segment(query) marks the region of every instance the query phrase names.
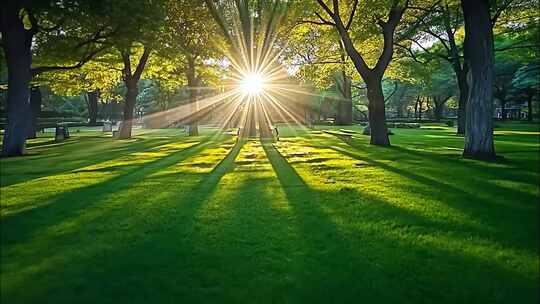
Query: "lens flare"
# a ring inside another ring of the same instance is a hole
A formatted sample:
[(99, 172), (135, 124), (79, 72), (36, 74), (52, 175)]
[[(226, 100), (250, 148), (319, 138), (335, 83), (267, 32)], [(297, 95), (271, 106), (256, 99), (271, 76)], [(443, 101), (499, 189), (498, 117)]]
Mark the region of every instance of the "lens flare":
[(265, 82), (263, 77), (259, 74), (255, 73), (250, 73), (252, 74), (248, 74), (241, 80), (240, 85), (240, 89), (244, 94), (251, 95), (258, 95), (264, 91), (264, 86)]

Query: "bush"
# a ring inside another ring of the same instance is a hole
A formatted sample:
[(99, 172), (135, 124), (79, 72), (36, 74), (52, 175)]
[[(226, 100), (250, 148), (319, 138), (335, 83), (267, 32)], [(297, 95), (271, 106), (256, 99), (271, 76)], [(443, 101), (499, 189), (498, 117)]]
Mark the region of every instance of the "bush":
[(388, 128), (420, 128), (421, 125), (418, 123), (413, 123), (395, 122), (389, 122), (386, 124)]
[(452, 120), (448, 120), (447, 122), (446, 120), (446, 125), (449, 127), (454, 127), (454, 121)]

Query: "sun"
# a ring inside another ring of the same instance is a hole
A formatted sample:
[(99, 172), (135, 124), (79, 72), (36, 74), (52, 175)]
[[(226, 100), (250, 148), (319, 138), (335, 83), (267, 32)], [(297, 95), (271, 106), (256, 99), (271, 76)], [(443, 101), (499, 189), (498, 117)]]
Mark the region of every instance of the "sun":
[(244, 94), (251, 95), (257, 95), (263, 92), (264, 91), (265, 81), (263, 76), (259, 74), (255, 73), (251, 73), (244, 76), (240, 83), (240, 89)]

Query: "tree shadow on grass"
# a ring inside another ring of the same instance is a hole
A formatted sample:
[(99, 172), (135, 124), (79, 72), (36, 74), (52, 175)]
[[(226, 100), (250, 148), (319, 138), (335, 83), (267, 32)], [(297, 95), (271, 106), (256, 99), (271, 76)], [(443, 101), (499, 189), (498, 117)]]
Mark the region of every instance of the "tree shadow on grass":
[[(332, 149), (350, 157), (357, 159), (430, 187), (426, 188), (418, 187), (414, 192), (428, 196), (433, 195), (435, 191), (443, 191), (445, 196), (437, 195), (438, 199), (444, 204), (482, 221), (490, 229), (484, 230), (484, 237), (494, 238), (508, 246), (524, 249), (532, 253), (538, 253), (538, 244), (530, 241), (537, 238), (537, 222), (536, 215), (538, 206), (533, 204), (536, 199), (533, 195), (519, 191), (505, 188), (502, 193), (488, 193), (494, 198), (489, 200), (478, 194), (486, 189), (495, 189), (484, 182), (473, 178), (484, 175), (487, 181), (490, 176), (496, 176), (497, 170), (485, 168), (481, 166), (469, 168), (469, 164), (442, 160), (434, 156), (420, 155), (421, 159), (435, 167), (442, 162), (450, 162), (451, 166), (468, 168), (468, 175), (452, 176), (440, 170), (429, 171), (432, 176), (426, 176), (416, 173), (412, 170), (406, 170), (389, 163), (380, 161), (371, 151), (367, 152), (361, 147), (348, 143), (350, 147), (368, 155), (363, 156), (339, 147), (331, 147)], [(515, 198), (515, 205), (509, 205), (500, 201), (498, 195), (504, 197), (509, 195)], [(472, 194), (463, 190), (472, 186), (479, 191)], [(401, 153), (408, 153), (402, 148), (390, 148)], [(400, 165), (407, 164), (408, 159), (399, 159)], [(409, 155), (413, 156), (416, 154), (409, 151)]]
[(4, 187), (33, 180), (38, 178), (71, 171), (80, 168), (103, 162), (120, 156), (125, 154), (148, 149), (171, 142), (171, 139), (147, 139), (137, 138), (133, 141), (129, 142), (122, 142), (107, 138), (91, 139), (84, 137), (71, 141), (68, 148), (64, 144), (35, 152), (31, 155), (17, 158), (1, 159), (1, 186)]
[[(459, 252), (459, 248), (441, 248), (420, 242), (425, 235), (412, 227), (422, 220), (427, 226), (429, 221), (375, 198), (353, 191), (323, 191), (310, 188), (295, 170), (273, 147), (263, 145), (277, 178), (239, 169), (236, 160), (243, 143), (239, 143), (209, 174), (147, 175), (143, 180), (133, 181), (138, 191), (126, 194), (122, 191), (115, 192), (115, 209), (105, 209), (83, 221), (76, 221), (67, 232), (61, 231), (36, 244), (30, 243), (8, 259), (10, 273), (3, 272), (2, 300), (10, 303), (47, 301), (57, 303), (119, 303), (210, 302), (233, 303), (292, 303), (357, 303), (362, 301), (376, 303), (417, 302), (506, 302), (513, 300), (520, 302), (531, 299), (531, 290), (520, 286), (525, 281), (520, 276), (485, 260)], [(220, 182), (226, 176), (232, 180), (239, 175), (243, 177), (223, 196)], [(290, 205), (290, 212), (275, 209), (276, 198)], [(25, 272), (19, 275), (12, 273), (18, 270)]]
[(148, 176), (166, 167), (181, 161), (203, 150), (210, 142), (199, 142), (199, 143), (177, 152), (175, 152), (151, 162), (136, 166), (128, 166), (125, 170), (116, 169), (117, 175), (86, 187), (64, 192), (50, 199), (48, 203), (29, 209), (18, 212), (12, 215), (7, 215), (2, 218), (2, 239), (3, 249), (6, 249), (13, 245), (26, 242), (31, 238), (33, 234), (38, 233), (65, 220), (82, 213), (87, 209), (97, 204), (100, 204), (104, 198), (127, 189), (136, 182), (143, 180)]
[[(420, 299), (453, 303), (513, 299), (516, 293), (528, 300), (535, 298), (537, 290), (531, 280), (516, 272), (501, 268), (495, 261), (464, 254), (457, 248), (441, 243), (441, 247), (429, 246), (429, 242), (419, 242), (418, 239), (430, 234), (445, 233), (451, 227), (396, 207), (370, 195), (354, 191), (346, 193), (351, 197), (350, 202), (339, 203), (342, 192), (312, 190), (274, 147), (265, 144), (265, 149), (284, 191), (298, 218), (307, 252), (305, 257), (299, 261), (298, 270), (302, 274), (298, 298), (308, 302), (356, 302), (360, 301), (384, 303), (402, 302), (406, 299)], [(457, 242), (461, 241), (466, 235), (457, 235)], [(388, 293), (389, 285), (394, 289)], [(363, 204), (360, 208), (354, 204)]]
[[(55, 223), (67, 220), (68, 215), (87, 218), (69, 225), (66, 231), (56, 231), (33, 246), (48, 246), (40, 252), (39, 247), (19, 251), (25, 257), (17, 256), (18, 250), (11, 252), (13, 259), (3, 254), (3, 258), (10, 261), (7, 268), (13, 272), (37, 268), (38, 277), (26, 275), (26, 279), (46, 281), (43, 288), (36, 287), (33, 294), (24, 294), (24, 284), (19, 286), (13, 277), (6, 280), (13, 282), (6, 297), (12, 300), (18, 295), (24, 300), (43, 298), (69, 303), (75, 299), (94, 299), (100, 303), (104, 299), (131, 302), (135, 294), (140, 295), (149, 292), (138, 300), (144, 303), (156, 298), (171, 302), (174, 298), (170, 292), (160, 297), (156, 292), (156, 282), (152, 283), (146, 280), (158, 280), (164, 287), (173, 284), (180, 289), (180, 283), (166, 274), (182, 270), (170, 268), (181, 260), (185, 260), (195, 250), (189, 246), (180, 246), (183, 237), (190, 238), (194, 232), (193, 223), (194, 213), (213, 193), (221, 178), (235, 167), (234, 160), (245, 142), (236, 144), (209, 174), (155, 175), (164, 167), (186, 159), (203, 149), (203, 144), (191, 149), (189, 154), (175, 155), (155, 163), (149, 168), (143, 168), (115, 181), (113, 189), (103, 194), (103, 185), (86, 190), (85, 196), (91, 197), (93, 202), (103, 202), (107, 195), (114, 193), (120, 194), (111, 202), (104, 201), (113, 208), (100, 207), (99, 214), (92, 215), (92, 209), (81, 213), (82, 209), (54, 210), (57, 215), (53, 219)], [(9, 239), (32, 246), (36, 241), (29, 238), (32, 231), (13, 231), (24, 223), (10, 223)], [(14, 244), (4, 237), (2, 241), (7, 243), (3, 250), (7, 252)], [(32, 225), (34, 233), (54, 223), (45, 225)], [(136, 185), (136, 191), (123, 196), (127, 187)], [(38, 214), (27, 214), (20, 221), (31, 220)], [(140, 286), (139, 282), (146, 282), (149, 286)], [(66, 277), (73, 278), (68, 282), (62, 281)], [(50, 293), (51, 288), (58, 291), (54, 294)], [(65, 196), (58, 199), (67, 200)], [(90, 206), (84, 205), (85, 210)]]

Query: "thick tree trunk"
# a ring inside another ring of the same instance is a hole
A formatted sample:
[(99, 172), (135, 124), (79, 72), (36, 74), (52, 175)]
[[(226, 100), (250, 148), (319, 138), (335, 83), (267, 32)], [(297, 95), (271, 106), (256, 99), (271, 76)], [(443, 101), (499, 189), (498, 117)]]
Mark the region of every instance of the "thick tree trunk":
[(248, 107), (244, 110), (248, 112), (246, 112), (245, 121), (241, 121), (241, 130), (240, 137), (244, 138), (249, 137), (256, 137), (257, 133), (256, 126), (257, 121), (256, 120), (255, 113), (256, 115), (255, 106), (255, 101), (253, 97), (248, 97), (249, 99), (244, 107)]
[(439, 98), (434, 96), (433, 98), (434, 102), (434, 117), (436, 122), (440, 122), (441, 121), (443, 112), (444, 104)]
[(460, 67), (455, 67), (454, 70), (456, 74), (458, 84), (459, 94), (458, 104), (457, 123), (457, 134), (461, 135), (465, 134), (466, 112), (467, 101), (469, 92), (469, 87), (467, 81), (467, 77), (466, 72)]
[(493, 136), (492, 107), (493, 101), (493, 88), (494, 60), (493, 37), (489, 4), (488, 0), (461, 0), (465, 22), (465, 41), (464, 45), (465, 55), (465, 59), (470, 69), (467, 78), (469, 86), (469, 92), (466, 110), (466, 123), (464, 156), (479, 159), (493, 159), (495, 155)]
[(271, 127), (269, 121), (270, 118), (265, 115), (265, 112), (261, 103), (261, 99), (256, 100), (256, 108), (255, 106), (258, 124), (259, 136), (261, 138), (272, 138), (272, 132)]
[(89, 124), (90, 126), (94, 126), (97, 124), (98, 104), (99, 93), (96, 91), (92, 92), (87, 92), (87, 104), (88, 108)]
[(132, 73), (131, 64), (130, 49), (125, 49), (120, 51), (124, 63), (123, 76), (127, 91), (126, 93), (125, 100), (123, 118), (122, 124), (119, 130), (117, 139), (126, 139), (131, 138), (133, 119), (133, 114), (138, 94), (138, 84), (147, 61), (150, 55), (151, 50), (144, 45), (144, 51), (138, 62), (135, 72)]
[(368, 116), (371, 135), (370, 144), (382, 146), (390, 146), (387, 127), (386, 126), (384, 97), (380, 79), (377, 80), (366, 82), (367, 86), (368, 107), (369, 111)]
[(15, 156), (24, 154), (29, 122), (31, 121), (30, 103), (29, 99), (30, 95), (31, 65), (32, 58), (31, 51), (31, 43), (33, 34), (28, 30), (26, 30), (19, 14), (21, 4), (17, 1), (8, 1), (0, 11), (0, 27), (2, 30), (2, 44), (7, 65), (8, 75), (7, 110), (7, 122), (3, 139), (2, 152), (2, 156)]
[(41, 91), (39, 87), (34, 87), (31, 89), (30, 102), (30, 119), (29, 123), (28, 128), (27, 138), (36, 138), (38, 118), (40, 114), (42, 102), (42, 96)]
[(131, 138), (133, 121), (133, 115), (136, 102), (136, 99), (138, 95), (138, 84), (133, 81), (126, 82), (127, 92), (126, 92), (124, 108), (123, 119), (118, 135), (118, 139), (127, 139)]
[(532, 102), (533, 94), (529, 94), (527, 98), (527, 102), (528, 112), (527, 119), (528, 121), (532, 121), (533, 119), (533, 113)]

